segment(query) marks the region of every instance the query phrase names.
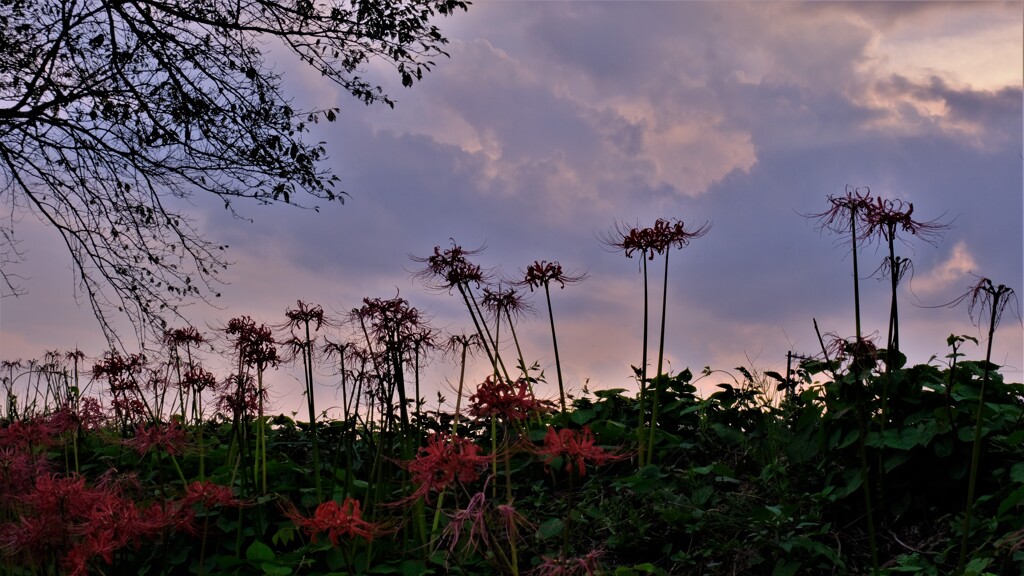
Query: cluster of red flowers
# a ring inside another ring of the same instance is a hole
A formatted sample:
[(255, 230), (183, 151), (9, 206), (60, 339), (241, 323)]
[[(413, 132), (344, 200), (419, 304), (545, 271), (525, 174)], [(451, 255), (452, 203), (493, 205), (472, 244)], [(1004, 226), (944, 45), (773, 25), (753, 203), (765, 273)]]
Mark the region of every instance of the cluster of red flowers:
[(510, 421), (523, 421), (538, 412), (544, 411), (546, 407), (545, 403), (535, 397), (527, 380), (523, 379), (513, 382), (497, 379), (488, 376), (478, 387), (476, 393), (470, 396), (470, 415), (479, 418), (497, 417)]
[(564, 458), (566, 471), (572, 471), (574, 466), (580, 476), (585, 476), (585, 466), (587, 462), (596, 465), (601, 465), (608, 462), (623, 459), (625, 455), (611, 453), (596, 444), (595, 438), (589, 427), (585, 426), (581, 430), (567, 429), (556, 430), (553, 426), (548, 428), (542, 447), (536, 449), (536, 453), (544, 457), (544, 465), (549, 466), (556, 458)]
[(154, 448), (159, 448), (172, 455), (178, 455), (182, 453), (182, 448), (185, 443), (185, 431), (174, 421), (167, 424), (140, 425), (136, 429), (134, 437), (124, 441), (124, 444), (132, 448), (140, 455), (144, 455)]
[(383, 531), (378, 525), (363, 520), (359, 502), (352, 498), (347, 498), (340, 504), (333, 500), (319, 504), (312, 517), (304, 517), (293, 508), (284, 512), (293, 522), (316, 542), (318, 535), (326, 534), (334, 546), (339, 546), (339, 539), (343, 536), (354, 538), (358, 537), (370, 541)]
[(543, 562), (536, 567), (533, 572), (536, 576), (591, 576), (599, 573), (599, 561), (604, 552), (600, 550), (594, 550), (582, 556), (576, 557), (565, 557), (561, 556), (553, 558), (542, 556)]
[(88, 574), (88, 562), (97, 556), (110, 565), (113, 552), (130, 544), (139, 545), (141, 541), (159, 534), (164, 529), (180, 520), (167, 509), (155, 505), (143, 510), (136, 503), (122, 495), (115, 485), (87, 486), (83, 476), (61, 477), (45, 474), (37, 477), (33, 489), (15, 500), (19, 519), (0, 525), (0, 549), (12, 556), (20, 556), (31, 562), (35, 559), (59, 556), (70, 575)]
[(418, 488), (410, 497), (411, 500), (421, 496), (429, 497), (429, 493), (440, 491), (456, 481), (463, 483), (470, 483), (477, 480), (491, 461), (492, 456), (481, 454), (480, 447), (469, 439), (451, 435), (434, 433), (427, 438), (426, 445), (420, 448), (415, 459), (405, 464)]

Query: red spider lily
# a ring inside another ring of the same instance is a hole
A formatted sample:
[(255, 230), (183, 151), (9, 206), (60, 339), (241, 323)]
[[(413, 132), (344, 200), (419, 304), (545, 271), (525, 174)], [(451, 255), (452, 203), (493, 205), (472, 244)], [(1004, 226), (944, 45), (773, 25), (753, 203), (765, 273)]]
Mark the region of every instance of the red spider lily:
[(711, 227), (710, 223), (706, 222), (696, 229), (686, 229), (683, 221), (676, 219), (667, 220), (658, 218), (650, 234), (652, 237), (650, 241), (653, 249), (660, 253), (671, 247), (681, 248), (687, 246), (692, 239), (702, 237), (708, 233)]
[(189, 367), (182, 377), (181, 385), (187, 389), (197, 393), (216, 387), (216, 377), (210, 372), (199, 366)]
[(131, 392), (138, 390), (137, 375), (141, 373), (146, 363), (146, 357), (141, 354), (134, 354), (124, 357), (116, 352), (109, 352), (102, 360), (93, 366), (93, 377), (97, 379), (107, 379), (112, 393)]
[(38, 476), (33, 490), (17, 498), (19, 520), (0, 526), (0, 547), (12, 556), (23, 556), (29, 565), (41, 558), (52, 558), (58, 554), (69, 574), (83, 575), (88, 573), (88, 563), (94, 558), (101, 558), (110, 565), (114, 552), (130, 544), (139, 545), (142, 540), (159, 535), (164, 529), (172, 525), (171, 518), (155, 506), (143, 511), (131, 500), (124, 497), (115, 485), (87, 486), (84, 478), (76, 476), (62, 478), (49, 475)]
[(940, 236), (941, 232), (950, 228), (949, 224), (940, 223), (936, 220), (928, 221), (919, 221), (912, 218), (914, 207), (912, 203), (908, 203), (901, 200), (893, 200), (877, 197), (873, 203), (869, 203), (865, 208), (864, 218), (867, 225), (866, 233), (868, 237), (878, 233), (887, 241), (893, 241), (897, 236), (897, 231), (902, 230), (922, 239), (929, 243), (934, 245)]
[(277, 353), (276, 342), (270, 328), (262, 324), (258, 326), (254, 320), (247, 316), (232, 318), (224, 332), (231, 336), (235, 336), (234, 347), (238, 352), (242, 362), (260, 367), (276, 366), (280, 360)]
[(565, 458), (565, 470), (571, 472), (575, 469), (580, 476), (585, 476), (585, 466), (587, 462), (597, 465), (625, 458), (626, 456), (607, 452), (604, 448), (597, 445), (593, 434), (588, 427), (584, 426), (581, 430), (565, 429), (557, 430), (553, 427), (549, 427), (545, 436), (543, 446), (535, 450), (538, 455), (544, 456), (544, 463), (546, 468), (557, 458)]
[(233, 491), (230, 486), (219, 485), (207, 480), (202, 482), (196, 481), (188, 485), (183, 500), (184, 504), (201, 503), (206, 508), (237, 506), (241, 505), (242, 501), (234, 497)]
[(173, 346), (202, 344), (206, 339), (199, 333), (197, 329), (191, 326), (187, 327), (164, 331), (164, 342)]
[(804, 214), (805, 217), (818, 220), (819, 228), (827, 229), (840, 234), (850, 231), (859, 232), (858, 236), (864, 236), (867, 229), (866, 215), (872, 207), (874, 200), (869, 187), (855, 187), (847, 185), (845, 189), (845, 195), (828, 195), (828, 201), (831, 206), (829, 210), (820, 213)]
[(297, 300), (296, 308), (286, 310), (286, 316), (288, 320), (284, 327), (293, 331), (298, 329), (318, 331), (325, 325), (331, 326), (333, 324), (325, 314), (322, 307), (318, 305), (307, 304), (301, 300)]
[(514, 288), (503, 288), (499, 286), (497, 289), (484, 288), (481, 303), (483, 307), (496, 317), (504, 314), (510, 318), (518, 318), (534, 310), (530, 303)]
[(418, 488), (408, 499), (413, 500), (421, 496), (428, 498), (430, 492), (440, 491), (456, 481), (465, 484), (476, 481), (491, 462), (492, 456), (480, 454), (480, 447), (468, 439), (448, 434), (432, 433), (427, 439), (425, 446), (419, 448), (417, 456), (405, 465), (412, 475), (413, 481), (418, 484)]
[(629, 227), (623, 223), (616, 222), (610, 231), (599, 235), (600, 242), (613, 252), (623, 251), (627, 258), (631, 258), (637, 253), (643, 258), (653, 260), (659, 248), (659, 244), (652, 228)]
[(312, 517), (305, 517), (292, 507), (285, 510), (285, 515), (316, 542), (318, 535), (327, 534), (333, 546), (338, 546), (340, 538), (344, 536), (350, 538), (361, 538), (367, 541), (372, 541), (374, 537), (384, 532), (379, 525), (363, 520), (358, 500), (347, 498), (340, 504), (333, 500), (319, 504)]
[(586, 275), (573, 275), (566, 273), (558, 262), (549, 262), (543, 260), (535, 262), (527, 267), (525, 274), (524, 279), (520, 284), (530, 287), (531, 291), (535, 288), (544, 287), (548, 287), (552, 282), (556, 282), (563, 288), (568, 284), (572, 284), (577, 283), (585, 279)]
[(599, 573), (599, 560), (604, 554), (604, 550), (594, 550), (582, 556), (576, 557), (567, 557), (561, 556), (553, 558), (541, 555), (543, 561), (531, 572), (537, 576), (574, 576), (585, 575), (590, 576)]
[(476, 393), (470, 396), (470, 414), (477, 418), (498, 417), (510, 421), (524, 421), (533, 414), (547, 409), (545, 403), (537, 399), (531, 391), (528, 380), (520, 379), (514, 383), (488, 376), (478, 387)]
[(217, 409), (225, 414), (254, 416), (258, 415), (261, 400), (265, 401), (268, 395), (268, 389), (259, 390), (255, 378), (250, 374), (238, 375), (232, 373), (223, 384), (223, 391), (218, 397)]
[(182, 447), (185, 442), (185, 431), (178, 426), (177, 422), (171, 422), (167, 424), (157, 424), (136, 427), (134, 439), (124, 440), (124, 444), (132, 448), (142, 456), (154, 448), (160, 448), (172, 455), (178, 455), (182, 453)]
[(479, 285), (485, 281), (485, 274), (481, 267), (468, 261), (468, 257), (481, 253), (482, 249), (466, 250), (459, 246), (452, 239), (452, 247), (442, 251), (439, 246), (435, 246), (433, 255), (426, 257), (410, 257), (415, 262), (426, 264), (425, 268), (416, 272), (415, 276), (421, 279), (430, 287), (440, 290), (450, 290), (456, 287), (465, 287), (472, 283)]
[(99, 399), (90, 396), (81, 399), (78, 405), (77, 417), (80, 425), (83, 430), (92, 431), (99, 430), (105, 423), (107, 419), (106, 413)]

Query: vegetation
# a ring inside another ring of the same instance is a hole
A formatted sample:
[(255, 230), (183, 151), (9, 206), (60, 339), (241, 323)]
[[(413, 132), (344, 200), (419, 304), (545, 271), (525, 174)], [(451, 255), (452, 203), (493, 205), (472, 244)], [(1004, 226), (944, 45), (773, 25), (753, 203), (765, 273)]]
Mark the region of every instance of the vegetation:
[[(190, 328), (167, 331), (161, 356), (106, 354), (87, 369), (82, 353), (50, 353), (40, 362), (5, 361), (1, 376), (7, 399), (0, 417), (0, 575), (50, 574), (403, 574), (666, 575), (923, 574), (1004, 575), (1024, 572), (1024, 384), (1005, 382), (990, 356), (996, 325), (1016, 300), (1012, 289), (981, 278), (961, 299), (987, 331), (985, 359), (969, 360), (966, 353), (979, 339), (950, 334), (945, 357), (909, 367), (899, 349), (879, 348), (859, 333), (852, 339), (821, 336), (822, 353), (786, 375), (749, 368), (670, 373), (636, 368), (639, 386), (570, 394), (522, 359), (514, 322), (527, 304), (514, 287), (543, 288), (554, 335), (549, 284), (579, 282), (556, 263), (537, 261), (518, 281), (494, 280), (456, 243), (417, 260), (423, 267), (417, 277), (465, 302), (475, 331), (443, 339), (404, 298), (366, 299), (344, 319), (327, 318), (321, 307), (299, 301), (277, 328), (239, 317), (208, 336)], [(309, 421), (265, 413), (265, 370), (292, 361), (303, 370)], [(435, 404), (420, 396), (420, 360), (443, 341), (461, 366), (454, 414), (439, 393)], [(332, 371), (342, 397), (341, 419), (327, 419), (313, 404), (314, 379)], [(605, 243), (651, 259), (657, 244), (618, 227)], [(481, 383), (465, 383), (466, 358), (483, 350), (492, 372)], [(231, 357), (232, 373), (219, 378), (203, 367), (211, 351)], [(503, 330), (514, 337), (519, 371), (508, 372), (500, 346)], [(681, 223), (670, 228), (697, 238), (710, 228), (686, 230)], [(896, 318), (892, 318), (888, 345), (896, 343)], [(634, 248), (622, 244), (632, 235), (644, 240)], [(698, 396), (698, 384), (715, 392)]]

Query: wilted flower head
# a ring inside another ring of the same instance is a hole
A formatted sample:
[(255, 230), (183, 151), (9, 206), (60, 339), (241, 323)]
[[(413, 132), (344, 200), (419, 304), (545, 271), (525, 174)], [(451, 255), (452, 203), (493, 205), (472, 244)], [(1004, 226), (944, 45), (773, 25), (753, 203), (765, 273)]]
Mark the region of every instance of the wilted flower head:
[(1005, 309), (1013, 302), (1015, 306), (1015, 314), (1020, 318), (1019, 302), (1013, 289), (1001, 284), (997, 286), (989, 279), (984, 277), (979, 277), (978, 281), (969, 288), (967, 292), (945, 305), (949, 307), (954, 307), (964, 301), (968, 301), (968, 311), (973, 323), (977, 323), (980, 316), (984, 315), (986, 311), (991, 315), (993, 328), (998, 324)]
[(200, 334), (196, 328), (189, 326), (187, 327), (164, 331), (164, 343), (174, 346), (199, 344), (205, 341), (205, 338)]
[(869, 204), (864, 215), (867, 225), (867, 235), (879, 234), (885, 240), (890, 242), (898, 238), (898, 231), (907, 232), (933, 245), (935, 244), (943, 231), (951, 228), (949, 224), (940, 223), (936, 220), (926, 221), (919, 221), (912, 218), (914, 207), (912, 203), (908, 203), (901, 200), (893, 200), (877, 197), (874, 202)]
[(418, 309), (410, 305), (406, 299), (397, 297), (389, 299), (373, 298), (363, 298), (363, 307), (352, 310), (352, 317), (365, 324), (370, 336), (379, 342), (403, 343), (410, 342), (414, 336), (427, 329), (426, 322)]
[(311, 305), (306, 303), (299, 299), (295, 308), (286, 310), (286, 316), (288, 319), (288, 325), (293, 328), (300, 327), (304, 327), (308, 324), (312, 326), (316, 332), (323, 326), (326, 321), (323, 309), (318, 305)]
[(533, 308), (520, 292), (513, 287), (503, 288), (500, 284), (497, 288), (493, 289), (486, 287), (483, 290), (484, 295), (481, 301), (482, 306), (494, 316), (506, 315), (512, 318), (517, 318), (528, 312), (532, 312)]
[(855, 231), (866, 233), (867, 225), (865, 217), (866, 212), (872, 208), (873, 201), (869, 187), (854, 187), (847, 184), (844, 195), (839, 196), (829, 195), (828, 200), (831, 206), (829, 210), (819, 213), (806, 214), (805, 217), (818, 220), (818, 227), (842, 234), (850, 231), (853, 225)]
[(548, 287), (552, 282), (556, 282), (563, 288), (568, 284), (574, 284), (580, 282), (585, 279), (585, 274), (578, 275), (574, 275), (564, 272), (562, 266), (557, 262), (549, 262), (542, 260), (529, 265), (525, 271), (524, 280), (519, 283), (521, 285), (529, 286), (532, 292), (533, 288)]
[(623, 223), (616, 222), (611, 230), (599, 237), (602, 243), (609, 249), (617, 252), (622, 250), (627, 258), (632, 258), (635, 253), (652, 260), (657, 252), (659, 252), (657, 239), (652, 228), (642, 228), (638, 225), (631, 227)]
[(263, 367), (275, 365), (280, 361), (277, 353), (276, 342), (271, 329), (263, 324), (259, 325), (251, 318), (247, 316), (243, 316), (230, 319), (225, 332), (229, 335), (235, 337), (234, 346), (244, 363)]
[(882, 358), (877, 346), (868, 338), (863, 337), (859, 339), (846, 339), (834, 334), (825, 334), (829, 339), (826, 349), (830, 357), (840, 362), (849, 362), (850, 368), (863, 373), (874, 369)]
[(694, 229), (686, 229), (683, 220), (673, 219), (660, 219), (656, 221), (651, 233), (653, 246), (656, 251), (660, 253), (671, 247), (680, 248), (685, 247), (693, 239), (702, 237), (708, 233), (711, 227), (710, 223), (706, 222)]
[(410, 256), (411, 260), (427, 265), (414, 275), (424, 281), (427, 286), (442, 290), (450, 290), (455, 287), (465, 286), (470, 283), (481, 284), (485, 279), (485, 274), (480, 266), (470, 262), (468, 257), (481, 253), (483, 248), (467, 250), (458, 245), (452, 239), (452, 247), (441, 251), (440, 246), (435, 246), (432, 256), (422, 257)]

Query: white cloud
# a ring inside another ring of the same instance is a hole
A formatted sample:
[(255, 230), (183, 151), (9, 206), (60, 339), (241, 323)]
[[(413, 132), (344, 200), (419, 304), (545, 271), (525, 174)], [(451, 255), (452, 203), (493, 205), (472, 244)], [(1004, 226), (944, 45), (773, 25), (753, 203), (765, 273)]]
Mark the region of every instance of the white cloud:
[(912, 286), (915, 293), (930, 294), (939, 294), (956, 283), (962, 281), (965, 275), (977, 268), (977, 263), (964, 241), (960, 241), (954, 245), (948, 258), (937, 265), (923, 275), (915, 275)]

